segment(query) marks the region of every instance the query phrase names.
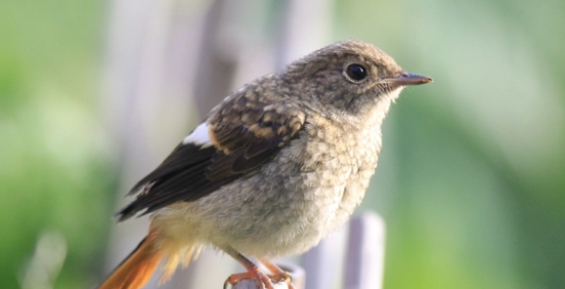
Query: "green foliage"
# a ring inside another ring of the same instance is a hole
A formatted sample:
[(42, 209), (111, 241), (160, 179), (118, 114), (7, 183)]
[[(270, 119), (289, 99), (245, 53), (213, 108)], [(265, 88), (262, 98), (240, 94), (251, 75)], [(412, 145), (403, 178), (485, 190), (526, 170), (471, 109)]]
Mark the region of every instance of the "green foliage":
[[(29, 266), (37, 240), (46, 232), (55, 232), (63, 237), (60, 246), (66, 247), (61, 275), (54, 271), (57, 288), (78, 288), (90, 286), (93, 273), (102, 252), (112, 204), (114, 170), (109, 161), (109, 143), (101, 121), (98, 101), (99, 73), (98, 59), (103, 8), (98, 1), (29, 1), (4, 1), (0, 13), (0, 114), (0, 228), (0, 288), (29, 288), (30, 278), (41, 278), (28, 272)], [(50, 262), (40, 258), (35, 261)]]

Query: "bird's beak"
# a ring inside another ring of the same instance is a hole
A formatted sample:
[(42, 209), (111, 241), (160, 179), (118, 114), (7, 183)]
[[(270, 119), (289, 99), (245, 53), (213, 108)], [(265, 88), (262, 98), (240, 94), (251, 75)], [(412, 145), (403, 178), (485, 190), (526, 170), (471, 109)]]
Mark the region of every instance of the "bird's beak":
[(404, 72), (403, 71), (400, 75), (394, 78), (389, 78), (382, 80), (386, 83), (395, 85), (399, 86), (416, 85), (425, 84), (433, 81), (430, 77), (429, 77), (412, 73)]

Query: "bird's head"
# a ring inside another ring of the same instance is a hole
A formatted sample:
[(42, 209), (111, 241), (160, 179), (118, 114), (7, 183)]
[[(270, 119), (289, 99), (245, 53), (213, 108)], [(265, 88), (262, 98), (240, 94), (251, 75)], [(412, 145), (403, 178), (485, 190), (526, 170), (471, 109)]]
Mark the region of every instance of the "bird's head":
[(404, 71), (394, 60), (394, 59), (378, 48), (370, 44), (356, 40), (347, 40), (330, 45), (312, 53), (301, 59), (291, 64), (280, 74), (282, 79), (295, 91), (301, 92), (299, 97), (324, 108), (329, 111), (356, 115), (363, 111), (370, 110), (381, 103), (385, 114), (391, 102), (405, 86), (423, 84), (433, 81), (428, 77)]

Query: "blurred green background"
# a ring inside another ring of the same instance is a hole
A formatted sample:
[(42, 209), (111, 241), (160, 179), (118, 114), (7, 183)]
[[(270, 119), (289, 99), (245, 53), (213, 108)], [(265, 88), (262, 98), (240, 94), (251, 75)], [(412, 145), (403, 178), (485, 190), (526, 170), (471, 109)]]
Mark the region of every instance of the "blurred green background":
[[(333, 3), (331, 40), (357, 38), (376, 44), (390, 54), (407, 70), (434, 77), (434, 84), (407, 89), (392, 110), (384, 128), (384, 149), (374, 181), (361, 209), (378, 211), (387, 221), (387, 244), (384, 288), (525, 288), (542, 289), (565, 288), (565, 33), (565, 2), (554, 0), (540, 2), (503, 0), (454, 2), (445, 0), (357, 1), (340, 0)], [(110, 132), (105, 101), (101, 96), (104, 68), (108, 46), (108, 24), (113, 5), (105, 1), (27, 0), (3, 0), (0, 15), (0, 288), (88, 288), (100, 280), (117, 195), (126, 194), (118, 184), (120, 176), (120, 145)]]

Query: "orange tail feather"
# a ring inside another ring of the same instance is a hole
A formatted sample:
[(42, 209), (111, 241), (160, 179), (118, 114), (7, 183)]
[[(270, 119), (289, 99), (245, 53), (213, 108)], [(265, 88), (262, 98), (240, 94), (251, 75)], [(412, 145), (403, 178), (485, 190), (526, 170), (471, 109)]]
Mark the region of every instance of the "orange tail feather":
[(137, 289), (142, 287), (150, 278), (160, 262), (162, 255), (153, 247), (152, 240), (149, 236), (142, 240), (141, 242), (135, 250), (124, 260), (98, 288), (99, 289)]

